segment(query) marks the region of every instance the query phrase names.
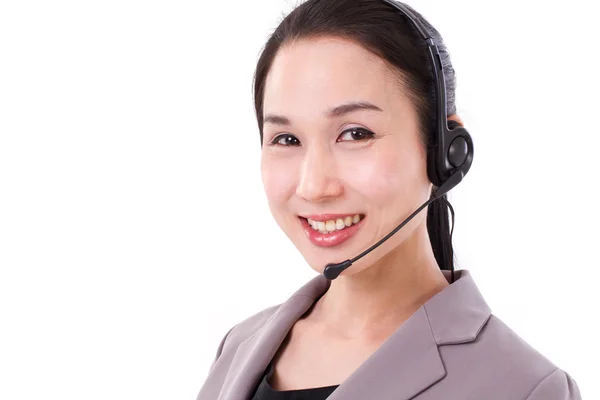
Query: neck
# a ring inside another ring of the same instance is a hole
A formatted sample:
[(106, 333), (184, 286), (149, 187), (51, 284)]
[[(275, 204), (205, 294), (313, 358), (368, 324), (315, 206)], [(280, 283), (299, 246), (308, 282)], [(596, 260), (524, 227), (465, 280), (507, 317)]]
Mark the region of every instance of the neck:
[(329, 289), (316, 303), (311, 314), (311, 319), (326, 328), (326, 332), (344, 339), (369, 340), (373, 338), (387, 337), (423, 304), (449, 284), (439, 268), (432, 250), (424, 220), (407, 240), (372, 266), (353, 275), (342, 276), (332, 281)]

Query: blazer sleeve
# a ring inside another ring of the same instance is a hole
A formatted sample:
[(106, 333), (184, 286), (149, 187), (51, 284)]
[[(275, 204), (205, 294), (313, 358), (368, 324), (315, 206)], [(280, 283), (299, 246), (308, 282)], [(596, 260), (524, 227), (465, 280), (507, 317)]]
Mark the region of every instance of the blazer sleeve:
[(559, 368), (557, 368), (540, 382), (526, 400), (581, 400), (582, 398), (579, 388), (575, 380), (567, 373)]

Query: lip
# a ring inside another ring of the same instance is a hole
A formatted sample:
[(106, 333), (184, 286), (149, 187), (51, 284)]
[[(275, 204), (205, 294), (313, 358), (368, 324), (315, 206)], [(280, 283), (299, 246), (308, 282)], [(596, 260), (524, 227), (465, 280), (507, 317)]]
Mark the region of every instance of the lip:
[(354, 235), (363, 224), (364, 218), (361, 219), (358, 223), (339, 231), (336, 231), (331, 233), (323, 234), (313, 229), (304, 217), (298, 217), (300, 220), (306, 236), (314, 245), (322, 247), (331, 247), (339, 245)]

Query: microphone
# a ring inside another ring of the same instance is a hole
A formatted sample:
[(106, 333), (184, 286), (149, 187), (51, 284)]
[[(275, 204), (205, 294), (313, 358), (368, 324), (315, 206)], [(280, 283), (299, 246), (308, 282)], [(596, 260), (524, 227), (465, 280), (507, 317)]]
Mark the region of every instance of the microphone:
[(442, 196), (460, 183), (464, 176), (464, 172), (458, 168), (432, 195), (430, 199), (422, 205), (399, 225), (381, 240), (354, 258), (346, 260), (340, 263), (330, 263), (326, 265), (323, 274), (328, 280), (332, 280), (338, 277), (340, 273), (351, 266), (353, 262), (354, 262), (368, 254), (392, 236), (406, 224), (425, 207)]

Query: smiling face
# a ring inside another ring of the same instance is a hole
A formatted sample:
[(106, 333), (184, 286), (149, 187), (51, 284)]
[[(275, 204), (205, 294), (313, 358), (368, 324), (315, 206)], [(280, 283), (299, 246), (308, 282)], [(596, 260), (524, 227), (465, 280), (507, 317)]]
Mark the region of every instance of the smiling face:
[[(343, 261), (356, 256), (385, 236), (429, 198), (431, 186), (426, 174), (426, 152), (419, 140), (417, 111), (384, 61), (354, 43), (336, 38), (319, 38), (296, 42), (279, 50), (265, 82), (263, 143), (261, 162), (262, 179), (271, 212), (277, 223), (314, 270), (321, 273), (327, 263)], [(402, 254), (402, 245), (426, 219), (426, 207), (404, 227), (378, 248), (355, 263), (340, 275), (353, 275), (369, 267), (387, 255)], [(300, 216), (335, 221), (327, 223), (309, 222)], [(357, 226), (352, 225), (359, 219), (356, 214), (363, 216)], [(329, 228), (336, 232), (320, 234)]]

